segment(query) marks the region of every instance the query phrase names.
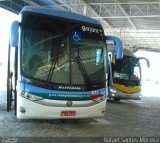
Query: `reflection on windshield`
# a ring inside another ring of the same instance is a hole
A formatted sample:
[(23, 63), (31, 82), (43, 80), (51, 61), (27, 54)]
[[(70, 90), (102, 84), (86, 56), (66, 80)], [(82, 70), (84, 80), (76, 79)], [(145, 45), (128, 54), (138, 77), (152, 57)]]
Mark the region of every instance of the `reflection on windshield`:
[[(74, 73), (72, 76), (72, 83), (76, 84), (78, 82), (89, 84), (91, 83), (89, 82), (96, 84), (105, 80), (104, 73), (104, 56), (101, 56), (101, 63), (97, 64), (96, 60), (97, 54), (97, 52), (100, 48), (102, 52), (103, 50), (101, 49), (105, 48), (102, 43), (98, 41), (96, 42), (92, 40), (88, 40), (80, 43), (74, 43), (74, 41), (71, 45), (71, 55), (73, 64), (72, 65), (72, 73)], [(80, 80), (79, 78), (80, 74), (82, 78)], [(100, 54), (104, 55), (103, 52)], [(99, 80), (96, 79), (100, 78), (99, 79)], [(75, 61), (77, 62), (74, 62)]]
[(129, 84), (130, 85), (139, 85), (140, 83), (141, 76), (140, 69), (139, 61), (135, 58), (127, 56), (124, 56), (124, 58), (120, 60), (116, 60), (115, 64), (111, 65), (113, 66), (113, 80), (115, 83), (119, 83), (127, 85)]
[[(49, 20), (43, 20), (42, 18), (38, 18), (39, 26), (34, 26), (34, 22), (30, 28), (24, 28), (24, 31), (22, 33), (22, 71), (23, 75), (27, 75), (29, 77), (43, 81), (61, 84), (85, 85), (96, 85), (105, 83), (106, 80), (105, 75), (105, 53), (106, 48), (104, 42), (100, 40), (92, 39), (86, 39), (83, 32), (83, 37), (81, 41), (73, 41), (69, 36), (67, 30), (73, 30), (69, 28), (67, 22), (63, 22), (60, 20), (54, 20), (54, 23)], [(78, 25), (73, 23), (69, 25), (70, 27), (74, 27), (74, 31), (75, 29), (74, 25)], [(47, 28), (48, 21), (50, 21), (49, 25)], [(55, 29), (52, 25), (52, 22), (54, 26), (55, 24)], [(43, 24), (45, 24), (45, 28), (43, 28)], [(97, 36), (95, 32), (93, 36)], [(37, 24), (35, 21), (34, 19), (35, 24)]]

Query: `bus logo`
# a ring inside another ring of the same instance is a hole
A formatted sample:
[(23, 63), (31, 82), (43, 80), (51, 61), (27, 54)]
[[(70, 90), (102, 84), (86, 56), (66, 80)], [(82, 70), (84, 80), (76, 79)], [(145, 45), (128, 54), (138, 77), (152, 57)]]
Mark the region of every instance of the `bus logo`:
[(58, 86), (58, 89), (63, 90), (81, 90), (81, 87), (71, 86)]
[(71, 107), (73, 103), (72, 104), (72, 100), (71, 102), (70, 100), (66, 102), (66, 105), (67, 107)]

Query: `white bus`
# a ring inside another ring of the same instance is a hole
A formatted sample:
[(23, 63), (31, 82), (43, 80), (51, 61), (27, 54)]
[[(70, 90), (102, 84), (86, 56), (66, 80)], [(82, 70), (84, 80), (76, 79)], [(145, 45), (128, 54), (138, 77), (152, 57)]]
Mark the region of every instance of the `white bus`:
[[(106, 107), (107, 89), (106, 82), (107, 84), (107, 51), (106, 36), (104, 35), (104, 31), (100, 23), (96, 20), (80, 15), (57, 10), (39, 7), (24, 7), (20, 13), (20, 20), (12, 22), (11, 30), (10, 43), (8, 55), (8, 67), (7, 90), (7, 110), (10, 111), (11, 107), (11, 98), (14, 98), (15, 102), (14, 107), (17, 118), (22, 119), (42, 119), (65, 118), (84, 118), (101, 117), (104, 115)], [(117, 58), (122, 58), (122, 47), (117, 46), (118, 51)], [(10, 58), (14, 54), (14, 61)], [(13, 64), (14, 62), (14, 69), (11, 68)], [(115, 44), (118, 41), (114, 40)]]

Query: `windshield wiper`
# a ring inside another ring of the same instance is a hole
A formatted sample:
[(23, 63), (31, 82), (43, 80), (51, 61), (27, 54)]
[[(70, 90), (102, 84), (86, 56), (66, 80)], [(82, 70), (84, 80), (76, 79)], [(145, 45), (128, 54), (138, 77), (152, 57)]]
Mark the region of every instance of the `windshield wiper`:
[[(59, 48), (56, 44), (55, 46), (57, 49), (56, 57), (52, 56), (52, 63), (47, 77), (47, 84), (50, 82), (53, 75), (54, 69), (55, 71), (56, 64), (58, 60), (59, 54)], [(58, 41), (58, 39), (56, 40)], [(58, 43), (59, 42), (57, 42), (57, 43)]]
[(73, 60), (74, 58), (77, 63), (80, 70), (82, 74), (86, 84), (87, 84), (88, 87), (91, 87), (91, 82), (89, 76), (83, 63), (82, 62), (82, 61), (78, 55), (75, 59), (74, 57)]
[(49, 81), (50, 83), (53, 73), (53, 72), (55, 68), (56, 64), (58, 60), (58, 53), (57, 56), (55, 60), (53, 58), (52, 63), (47, 77), (47, 85)]

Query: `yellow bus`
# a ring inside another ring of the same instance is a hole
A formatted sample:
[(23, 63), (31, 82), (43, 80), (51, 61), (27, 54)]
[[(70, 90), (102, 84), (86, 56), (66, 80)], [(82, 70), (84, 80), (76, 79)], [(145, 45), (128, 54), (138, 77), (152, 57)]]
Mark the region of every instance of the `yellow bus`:
[(112, 61), (110, 66), (111, 68), (110, 67), (109, 81), (110, 79), (109, 86), (109, 92), (108, 97), (109, 99), (113, 99), (116, 101), (118, 101), (122, 99), (127, 99), (140, 100), (142, 95), (141, 91), (142, 79), (142, 75), (140, 63), (139, 61), (142, 60), (146, 60), (148, 66), (149, 68), (149, 60), (143, 57), (137, 58), (133, 52), (127, 49), (123, 49), (123, 58), (121, 59), (117, 59), (113, 60), (114, 58), (112, 56)]

